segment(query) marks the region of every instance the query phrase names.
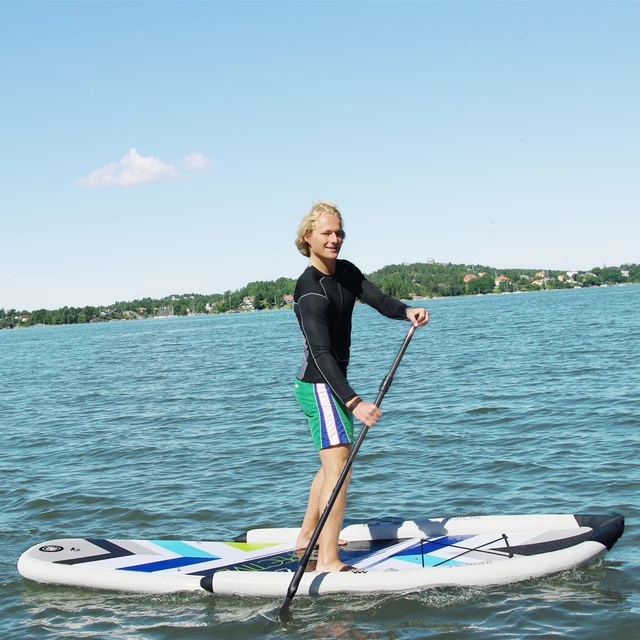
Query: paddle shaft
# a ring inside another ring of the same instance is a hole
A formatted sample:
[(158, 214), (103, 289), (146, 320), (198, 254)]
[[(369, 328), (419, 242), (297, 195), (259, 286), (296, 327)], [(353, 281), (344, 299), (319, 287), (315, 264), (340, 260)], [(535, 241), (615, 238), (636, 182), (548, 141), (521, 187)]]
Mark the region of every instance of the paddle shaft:
[[(288, 610), (291, 602), (293, 600), (322, 530), (335, 503), (369, 428), (367, 425), (363, 425), (359, 435), (351, 450), (336, 484), (330, 496), (326, 506), (310, 539), (308, 545), (288, 588), (287, 593), (280, 608), (278, 615), (281, 619)], [(374, 402), (375, 406), (379, 407), (393, 381), (393, 377), (417, 327), (412, 325), (408, 332), (402, 345), (387, 375), (381, 383), (378, 394)]]

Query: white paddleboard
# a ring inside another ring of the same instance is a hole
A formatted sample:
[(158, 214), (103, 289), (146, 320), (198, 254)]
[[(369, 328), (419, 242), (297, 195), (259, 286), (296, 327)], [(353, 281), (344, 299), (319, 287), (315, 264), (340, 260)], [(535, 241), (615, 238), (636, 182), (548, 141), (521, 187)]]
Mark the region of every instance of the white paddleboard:
[[(340, 536), (349, 542), (340, 552), (341, 561), (367, 572), (319, 573), (311, 570), (304, 574), (298, 589), (298, 595), (349, 592), (359, 593), (408, 591), (450, 586), (487, 586), (511, 583), (561, 572), (590, 562), (606, 553), (623, 533), (624, 517), (616, 515), (523, 515), (425, 519), (416, 521), (386, 520), (345, 527)], [(302, 553), (294, 548), (299, 528), (252, 530), (232, 541), (119, 540), (87, 538), (65, 538), (39, 543), (23, 553), (18, 562), (18, 570), (24, 578), (42, 583), (132, 592), (163, 593), (204, 590), (217, 594), (237, 594), (271, 597), (284, 597)]]

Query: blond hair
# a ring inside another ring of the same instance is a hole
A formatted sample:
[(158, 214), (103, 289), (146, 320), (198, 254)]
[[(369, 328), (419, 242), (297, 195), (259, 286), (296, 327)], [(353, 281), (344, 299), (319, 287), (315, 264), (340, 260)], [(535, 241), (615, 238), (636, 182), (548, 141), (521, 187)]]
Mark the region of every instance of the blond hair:
[[(337, 207), (332, 203), (325, 201), (318, 201), (313, 204), (311, 208), (303, 218), (299, 226), (296, 239), (295, 244), (301, 254), (307, 257), (311, 256), (310, 255), (309, 245), (305, 239), (306, 235), (312, 232), (315, 228), (315, 224), (322, 215), (334, 215), (338, 217), (343, 225), (343, 219)], [(343, 230), (343, 240), (346, 236)]]

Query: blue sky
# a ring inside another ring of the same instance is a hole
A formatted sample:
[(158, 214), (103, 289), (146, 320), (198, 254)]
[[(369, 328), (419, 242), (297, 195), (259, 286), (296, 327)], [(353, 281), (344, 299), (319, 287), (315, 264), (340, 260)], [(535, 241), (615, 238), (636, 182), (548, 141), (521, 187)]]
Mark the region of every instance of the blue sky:
[(298, 276), (307, 264), (292, 245), (299, 220), (314, 200), (327, 198), (341, 207), (348, 236), (342, 255), (368, 272), (392, 263), (427, 261), (485, 264), (499, 268), (581, 269), (640, 261), (640, 165), (639, 2), (478, 2), (8, 2), (0, 3), (0, 150), (0, 307), (26, 310), (104, 304), (141, 297), (232, 291), (252, 281)]

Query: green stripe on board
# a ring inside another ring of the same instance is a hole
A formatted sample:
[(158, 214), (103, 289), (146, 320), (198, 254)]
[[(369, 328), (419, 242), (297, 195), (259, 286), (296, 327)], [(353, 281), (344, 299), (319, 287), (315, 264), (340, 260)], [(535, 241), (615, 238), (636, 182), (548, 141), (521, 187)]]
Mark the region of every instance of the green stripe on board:
[(223, 543), (228, 546), (233, 547), (239, 550), (248, 552), (262, 549), (277, 546), (282, 543), (256, 543), (228, 542)]

